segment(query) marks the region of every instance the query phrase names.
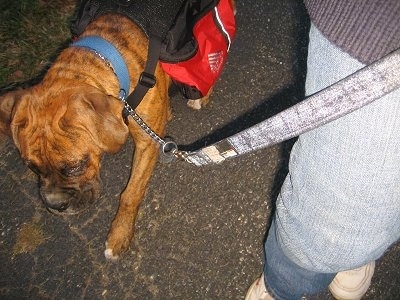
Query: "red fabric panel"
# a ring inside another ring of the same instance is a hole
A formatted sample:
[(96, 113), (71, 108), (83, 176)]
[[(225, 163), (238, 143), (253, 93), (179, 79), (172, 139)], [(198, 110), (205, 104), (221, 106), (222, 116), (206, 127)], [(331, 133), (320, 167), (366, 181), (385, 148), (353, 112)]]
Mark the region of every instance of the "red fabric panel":
[(185, 61), (177, 63), (169, 63), (161, 62), (162, 69), (175, 80), (190, 86), (194, 86), (200, 91), (203, 96), (206, 95), (219, 76), (227, 58), (228, 50), (228, 46), (226, 34), (221, 31), (220, 26), (216, 20), (218, 17), (222, 22), (224, 29), (232, 41), (235, 35), (236, 27), (232, 5), (230, 0), (221, 0), (216, 7), (216, 11), (212, 10), (199, 20), (194, 27), (193, 32), (195, 38), (198, 44), (198, 50), (193, 57)]

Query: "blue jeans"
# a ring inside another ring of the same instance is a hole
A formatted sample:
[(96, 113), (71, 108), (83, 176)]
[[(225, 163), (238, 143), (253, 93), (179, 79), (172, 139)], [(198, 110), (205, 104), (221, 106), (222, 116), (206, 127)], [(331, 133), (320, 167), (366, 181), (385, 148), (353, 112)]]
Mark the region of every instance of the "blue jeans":
[[(356, 268), (380, 257), (388, 247), (400, 238), (400, 88), (367, 106), (337, 120), (300, 136), (292, 149), (289, 165), (289, 171), (277, 200), (276, 209), (265, 245), (265, 281), (268, 291), (278, 299), (298, 299), (307, 294), (313, 294), (326, 289), (337, 272)], [(306, 93), (312, 94), (350, 74), (364, 66), (324, 38), (322, 34), (312, 25), (310, 31)]]

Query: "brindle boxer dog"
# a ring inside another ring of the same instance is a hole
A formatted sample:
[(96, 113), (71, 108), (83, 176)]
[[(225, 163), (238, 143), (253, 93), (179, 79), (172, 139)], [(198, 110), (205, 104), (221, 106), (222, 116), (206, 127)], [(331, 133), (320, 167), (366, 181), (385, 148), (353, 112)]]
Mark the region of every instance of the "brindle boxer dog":
[[(82, 48), (70, 47), (61, 53), (40, 83), (28, 89), (10, 92), (0, 97), (0, 132), (10, 136), (18, 149), (23, 160), (39, 177), (41, 198), (48, 210), (57, 213), (74, 213), (85, 207), (100, 195), (100, 173), (101, 157), (103, 153), (115, 153), (121, 149), (129, 134), (133, 137), (135, 148), (129, 181), (120, 198), (119, 207), (108, 234), (105, 253), (106, 258), (115, 260), (128, 248), (134, 233), (134, 224), (140, 203), (144, 197), (149, 180), (158, 158), (158, 145), (129, 115), (128, 126), (124, 121), (122, 115), (123, 103), (118, 99), (119, 81), (109, 66), (94, 53)], [(144, 68), (147, 57), (148, 41), (142, 30), (129, 19), (120, 15), (106, 14), (91, 22), (81, 36), (97, 35), (107, 40), (117, 47), (127, 63), (132, 87), (136, 85), (140, 74)], [(155, 87), (149, 90), (143, 100), (135, 110), (142, 119), (160, 136), (164, 136), (167, 122), (171, 117), (168, 90), (171, 80), (158, 65), (155, 72), (157, 80)], [(196, 110), (208, 103), (210, 92), (204, 98), (188, 101), (188, 106)], [(232, 4), (236, 12), (235, 0)]]
[[(41, 197), (46, 207), (52, 212), (74, 213), (99, 197), (101, 154), (118, 152), (130, 134), (134, 138), (135, 148), (130, 179), (120, 198), (119, 207), (107, 237), (105, 256), (109, 259), (116, 259), (128, 248), (134, 233), (134, 224), (140, 202), (144, 197), (147, 186), (158, 157), (158, 144), (147, 134), (143, 131), (131, 117), (127, 126), (122, 117), (123, 103), (118, 99), (119, 83), (111, 68), (95, 54), (85, 49), (70, 47), (61, 53), (40, 83), (28, 89), (10, 92), (0, 97), (0, 131), (11, 136), (25, 164), (39, 176)], [(107, 14), (93, 21), (87, 28), (82, 36), (97, 35), (111, 42), (119, 49), (127, 64), (131, 78), (131, 87), (135, 86), (146, 62), (148, 41), (141, 29), (127, 18), (117, 15)], [(157, 81), (156, 86), (149, 91), (135, 111), (159, 136), (164, 136), (167, 122), (171, 116), (168, 93), (170, 79), (158, 65), (155, 74)], [(208, 96), (200, 100), (203, 105), (208, 101)]]

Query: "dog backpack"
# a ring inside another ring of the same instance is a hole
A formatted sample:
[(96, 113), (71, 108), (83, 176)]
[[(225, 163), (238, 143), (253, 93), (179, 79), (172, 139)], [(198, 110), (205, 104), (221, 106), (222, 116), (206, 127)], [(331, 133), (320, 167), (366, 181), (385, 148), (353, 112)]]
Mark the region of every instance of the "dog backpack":
[[(186, 98), (191, 99), (197, 99), (205, 96), (218, 78), (226, 61), (227, 56), (233, 39), (235, 35), (235, 20), (231, 0), (222, 0), (218, 1), (208, 1), (207, 6), (202, 7), (195, 9), (194, 5), (205, 1), (187, 1), (184, 6), (183, 10), (178, 14), (177, 20), (167, 35), (166, 45), (171, 44), (165, 49), (165, 53), (173, 55), (161, 57), (161, 65), (165, 72), (171, 76), (179, 87)], [(180, 45), (172, 43), (174, 36), (182, 35), (187, 36), (185, 41)], [(184, 54), (188, 47), (191, 50)], [(179, 53), (180, 48), (182, 54)]]
[(89, 23), (99, 16), (106, 13), (118, 13), (129, 17), (142, 28), (149, 39), (148, 57), (145, 68), (134, 90), (126, 100), (133, 109), (138, 105), (146, 93), (155, 83), (154, 73), (158, 60), (165, 72), (170, 76), (186, 98), (191, 99), (197, 99), (206, 95), (219, 76), (225, 63), (230, 47), (236, 31), (236, 26), (234, 16), (234, 9), (230, 0), (156, 0), (152, 1), (126, 0), (82, 0), (76, 19), (72, 24), (71, 31), (74, 37), (79, 37)]

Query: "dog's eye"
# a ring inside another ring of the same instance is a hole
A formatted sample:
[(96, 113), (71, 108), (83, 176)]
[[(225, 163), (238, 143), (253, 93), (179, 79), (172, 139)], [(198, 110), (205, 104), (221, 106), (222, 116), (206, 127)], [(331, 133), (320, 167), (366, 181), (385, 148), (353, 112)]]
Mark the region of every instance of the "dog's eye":
[(89, 161), (89, 157), (88, 156), (84, 156), (86, 157), (77, 162), (71, 163), (65, 163), (64, 166), (60, 168), (60, 173), (65, 176), (68, 177), (74, 177), (82, 175), (86, 170)]

